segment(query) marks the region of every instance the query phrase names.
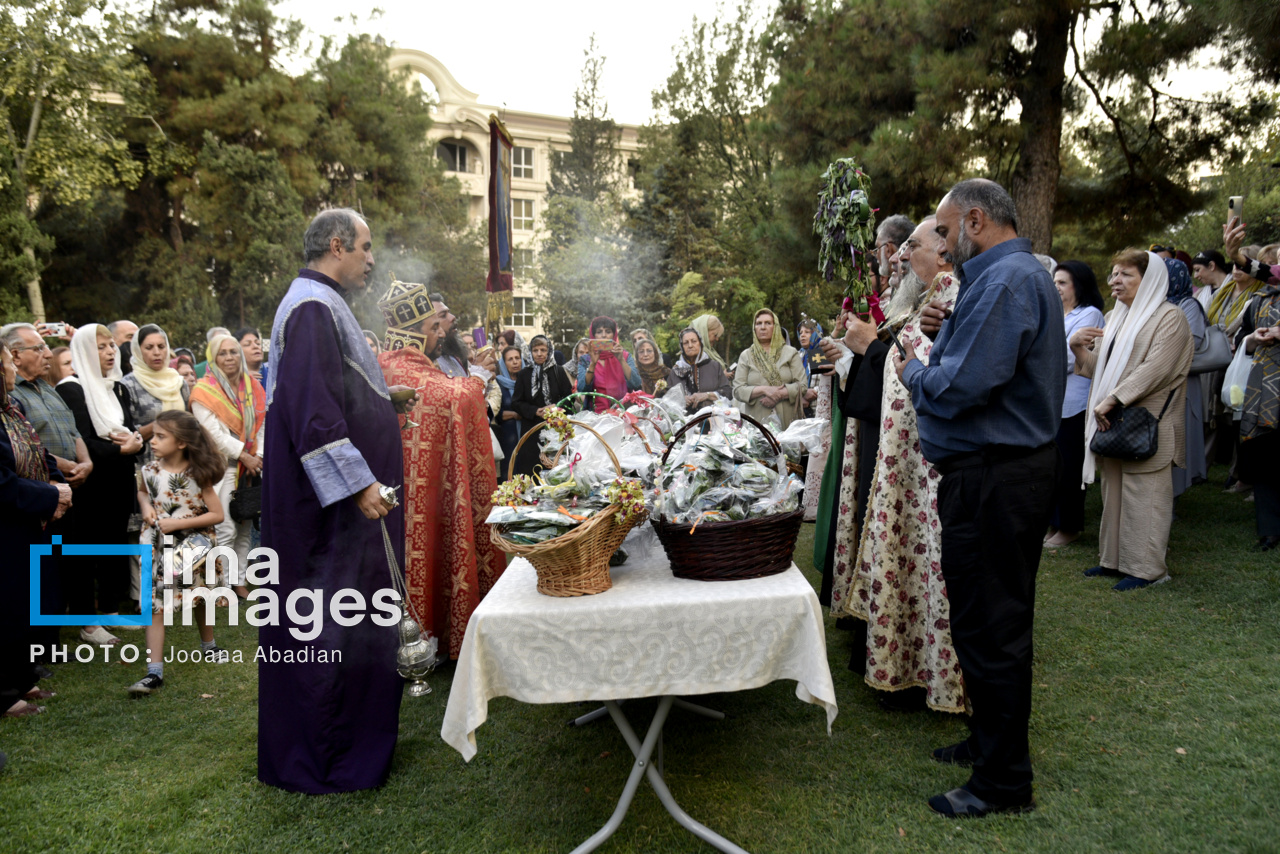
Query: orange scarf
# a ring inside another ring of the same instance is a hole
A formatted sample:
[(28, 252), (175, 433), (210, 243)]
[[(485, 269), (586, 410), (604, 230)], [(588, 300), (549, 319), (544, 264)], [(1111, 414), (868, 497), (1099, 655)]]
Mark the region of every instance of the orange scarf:
[[(264, 423), (266, 403), (265, 391), (257, 380), (242, 373), (236, 401), (231, 400), (213, 374), (208, 374), (195, 384), (190, 393), (190, 403), (199, 403), (215, 414), (224, 425), (245, 444), (245, 451), (253, 456), (256, 451), (255, 445), (257, 426)], [(247, 434), (244, 414), (248, 410), (252, 415), (250, 422), (253, 427), (253, 435)]]

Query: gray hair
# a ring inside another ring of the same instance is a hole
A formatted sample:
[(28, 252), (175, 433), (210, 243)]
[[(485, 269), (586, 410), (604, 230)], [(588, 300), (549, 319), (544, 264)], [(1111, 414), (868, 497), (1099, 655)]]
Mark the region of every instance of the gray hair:
[(206, 342), (211, 343), (216, 335), (220, 333), (224, 335), (230, 336), (231, 334), (230, 330), (225, 327), (219, 326), (209, 328), (206, 333)]
[(1017, 211), (1013, 200), (1007, 191), (999, 184), (988, 179), (975, 178), (962, 181), (953, 186), (947, 195), (952, 203), (961, 209), (961, 215), (971, 209), (978, 208), (998, 226), (1010, 227), (1016, 232), (1018, 228)]
[(14, 347), (21, 346), (22, 342), (19, 336), (19, 332), (23, 330), (29, 330), (38, 335), (38, 330), (33, 324), (22, 322), (15, 322), (0, 327), (0, 339), (11, 351)]
[(121, 319), (107, 324), (106, 327), (109, 333), (114, 336), (121, 323), (133, 323), (132, 321), (125, 319)]
[(897, 214), (889, 217), (881, 223), (876, 232), (877, 237), (882, 236), (889, 242), (900, 247), (910, 236), (917, 226), (906, 216), (902, 214)]
[(356, 247), (357, 222), (364, 220), (359, 213), (349, 208), (334, 208), (319, 212), (307, 227), (303, 240), (303, 255), (304, 263), (310, 263), (323, 257), (329, 252), (332, 238), (338, 237), (346, 251), (355, 251)]

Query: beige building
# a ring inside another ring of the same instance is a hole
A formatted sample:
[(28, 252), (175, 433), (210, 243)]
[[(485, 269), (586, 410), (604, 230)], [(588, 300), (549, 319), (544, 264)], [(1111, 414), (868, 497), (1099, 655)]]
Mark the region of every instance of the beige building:
[[(388, 63), (393, 70), (408, 67), (417, 77), (426, 93), (435, 97), (436, 107), (431, 137), (436, 141), (436, 154), (461, 182), (468, 197), (471, 222), (487, 221), (489, 169), (489, 115), (498, 114), (513, 139), (511, 196), (512, 202), (514, 293), (514, 313), (503, 325), (516, 328), (526, 340), (543, 331), (538, 296), (531, 277), (540, 221), (547, 194), (551, 158), (569, 149), (569, 118), (521, 111), (480, 103), (478, 94), (465, 89), (439, 60), (418, 50), (396, 49)], [(623, 164), (632, 169), (639, 149), (637, 125), (623, 125), (620, 146)]]

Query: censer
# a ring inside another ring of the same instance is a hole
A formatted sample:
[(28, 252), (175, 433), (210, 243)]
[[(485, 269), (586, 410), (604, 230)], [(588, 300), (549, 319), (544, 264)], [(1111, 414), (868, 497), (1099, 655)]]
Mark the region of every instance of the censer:
[[(408, 596), (404, 577), (395, 558), (393, 546), (384, 520), (379, 520), (382, 528), (385, 549), (393, 586), (401, 596), (404, 606), (398, 628), (399, 645), (396, 652), (396, 672), (410, 682), (408, 694), (412, 697), (420, 697), (431, 693), (432, 689), (425, 681), (425, 677), (433, 671), (436, 665), (438, 650), (438, 639), (428, 633), (425, 640), (418, 616)], [(383, 486), (379, 496), (390, 509), (399, 504), (394, 488)]]

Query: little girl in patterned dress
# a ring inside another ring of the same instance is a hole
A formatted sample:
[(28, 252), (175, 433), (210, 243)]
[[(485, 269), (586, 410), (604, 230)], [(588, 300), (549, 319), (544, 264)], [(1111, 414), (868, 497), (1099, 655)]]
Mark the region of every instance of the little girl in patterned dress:
[[(163, 686), (164, 596), (166, 588), (172, 591), (172, 605), (175, 611), (181, 608), (186, 588), (180, 575), (177, 579), (165, 570), (164, 552), (196, 534), (206, 538), (210, 547), (217, 544), (213, 527), (223, 520), (223, 511), (215, 487), (225, 474), (225, 460), (194, 415), (180, 410), (165, 410), (155, 418), (150, 444), (155, 459), (142, 468), (143, 486), (138, 495), (144, 523), (141, 542), (153, 546), (152, 624), (145, 629), (148, 653), (147, 675), (129, 687), (130, 694), (147, 695)], [(203, 611), (198, 602), (194, 612), (201, 639), (201, 649), (205, 660), (226, 662), (229, 654), (215, 644), (212, 627), (205, 624)], [(202, 587), (202, 570), (193, 573), (190, 587)], [(180, 560), (175, 552), (172, 565), (181, 568)], [(171, 545), (165, 544), (166, 534), (172, 539)]]

